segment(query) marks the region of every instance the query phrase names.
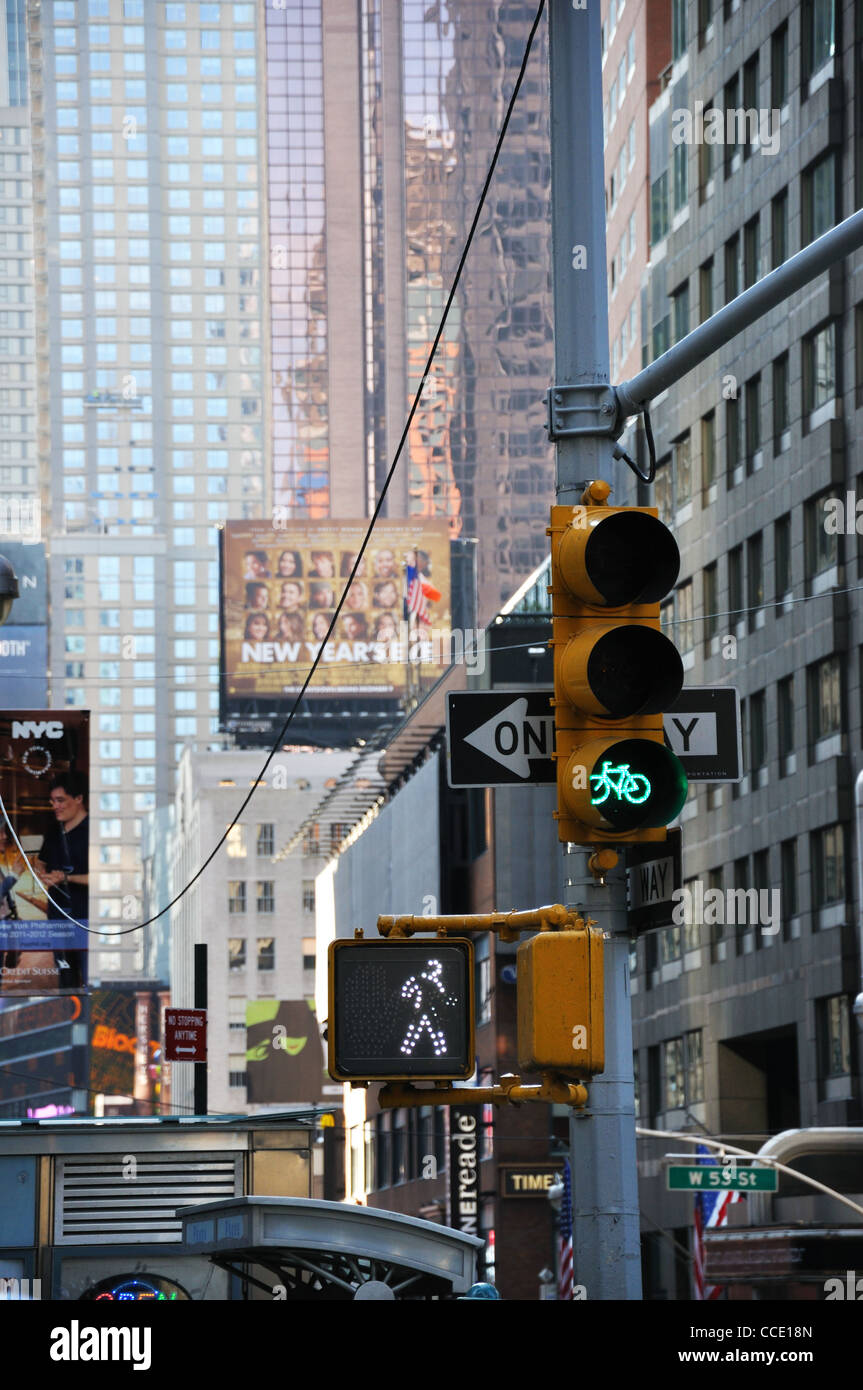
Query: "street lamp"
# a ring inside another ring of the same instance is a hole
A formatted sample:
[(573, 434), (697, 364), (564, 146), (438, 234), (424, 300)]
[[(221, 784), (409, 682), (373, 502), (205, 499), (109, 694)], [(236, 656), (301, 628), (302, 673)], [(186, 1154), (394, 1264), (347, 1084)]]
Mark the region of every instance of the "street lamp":
[(10, 614), (13, 602), (19, 597), (19, 588), (17, 578), (11, 563), (4, 557), (0, 555), (0, 625), (6, 624)]

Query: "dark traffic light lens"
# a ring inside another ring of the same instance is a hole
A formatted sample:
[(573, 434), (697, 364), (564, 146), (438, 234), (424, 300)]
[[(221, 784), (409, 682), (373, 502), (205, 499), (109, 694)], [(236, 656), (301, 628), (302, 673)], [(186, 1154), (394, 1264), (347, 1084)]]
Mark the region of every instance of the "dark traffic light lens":
[(683, 686), (684, 674), (682, 660), (673, 643), (658, 629), (634, 624), (618, 625), (607, 631), (593, 646), (587, 662), (587, 679), (591, 691), (607, 712), (607, 717), (617, 719), (661, 713), (677, 698)]
[(641, 511), (614, 512), (596, 523), (585, 547), (585, 566), (590, 581), (609, 607), (659, 602), (674, 586), (679, 574), (680, 559), (677, 543), (668, 528), (656, 518)]
[(679, 814), (687, 797), (688, 781), (680, 760), (663, 744), (643, 739), (633, 738), (609, 744), (593, 765), (589, 773), (590, 804), (612, 828), (623, 831), (665, 826)]

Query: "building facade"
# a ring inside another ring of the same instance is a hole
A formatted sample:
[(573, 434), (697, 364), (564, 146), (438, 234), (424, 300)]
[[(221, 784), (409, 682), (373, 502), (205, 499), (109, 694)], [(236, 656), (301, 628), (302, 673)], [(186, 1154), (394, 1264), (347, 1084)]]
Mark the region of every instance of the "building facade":
[[(683, 654), (687, 685), (731, 685), (741, 694), (744, 776), (738, 784), (695, 785), (681, 816), (684, 885), (718, 890), (729, 910), (711, 923), (706, 912), (639, 941), (634, 991), (635, 1043), (641, 1121), (653, 1127), (720, 1133), (749, 1147), (787, 1127), (861, 1124), (860, 1037), (852, 1012), (860, 972), (855, 895), (854, 783), (861, 765), (861, 630), (854, 595), (863, 555), (853, 526), (835, 524), (835, 503), (859, 487), (860, 463), (853, 433), (861, 390), (859, 252), (791, 296), (653, 403), (658, 473), (651, 497), (679, 541), (681, 578), (665, 613), (669, 633)], [(675, 7), (674, 61), (667, 86), (651, 108), (651, 250), (643, 301), (645, 354), (650, 359), (861, 204), (856, 56), (860, 18), (831, 0), (775, 5), (759, 12), (736, 0), (723, 7)], [(659, 1152), (641, 1147), (647, 1281), (655, 1296), (685, 1296), (688, 1276), (666, 1235), (687, 1239), (692, 1200), (664, 1192)], [(798, 1193), (774, 1201), (774, 1221), (828, 1219), (821, 1199)], [(721, 109), (721, 141), (706, 143), (696, 117)], [(632, 475), (619, 477), (620, 497), (637, 500)], [(746, 1222), (746, 1202), (732, 1209), (731, 1222)], [(743, 916), (729, 906), (749, 893)], [(685, 191), (685, 221), (674, 200)]]

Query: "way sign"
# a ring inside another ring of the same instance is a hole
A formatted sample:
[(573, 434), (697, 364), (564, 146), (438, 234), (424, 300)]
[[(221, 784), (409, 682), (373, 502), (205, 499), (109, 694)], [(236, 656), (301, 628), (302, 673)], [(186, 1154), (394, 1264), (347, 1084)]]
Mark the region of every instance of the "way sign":
[[(529, 687), (506, 691), (450, 693), (447, 704), (448, 779), (451, 787), (555, 784), (554, 745), (553, 688)], [(690, 781), (741, 781), (742, 769), (738, 690), (726, 686), (685, 688), (664, 714), (665, 742), (678, 757)]]
[(695, 1165), (672, 1165), (667, 1170), (667, 1189), (700, 1191), (709, 1190), (774, 1192), (778, 1190), (778, 1173), (775, 1169), (742, 1167), (734, 1163), (716, 1163)]
[(671, 894), (682, 887), (681, 832), (679, 828), (668, 829), (666, 842), (629, 845), (626, 849), (626, 868), (628, 895), (628, 924), (633, 933), (672, 925), (675, 902)]
[(740, 781), (742, 774), (739, 705), (737, 689), (728, 687), (693, 687), (684, 689), (664, 715), (665, 742), (681, 761), (690, 781)]
[(554, 725), (551, 702), (553, 691), (547, 688), (529, 687), (520, 690), (450, 693), (447, 704), (448, 781), (451, 787), (474, 787), (551, 784), (557, 780), (553, 757)]
[(203, 1009), (190, 1009), (168, 1008), (165, 1012), (165, 1060), (173, 1062), (205, 1062), (207, 1055), (207, 1011)]

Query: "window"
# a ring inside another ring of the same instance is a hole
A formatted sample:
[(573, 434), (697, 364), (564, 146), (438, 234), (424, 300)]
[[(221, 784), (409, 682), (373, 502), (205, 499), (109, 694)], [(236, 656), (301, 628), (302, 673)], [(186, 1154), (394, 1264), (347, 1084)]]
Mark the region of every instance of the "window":
[(657, 245), (668, 233), (669, 227), (669, 200), (668, 173), (666, 169), (651, 185), (651, 246)]
[(809, 428), (815, 428), (821, 421), (816, 412), (832, 405), (837, 395), (836, 362), (836, 325), (832, 322), (803, 340), (803, 409)]
[(701, 419), (702, 488), (705, 506), (709, 503), (708, 491), (716, 480), (716, 451), (715, 428), (715, 412), (711, 412)]
[(777, 601), (783, 598), (791, 589), (791, 515), (787, 513), (776, 521), (774, 529), (775, 597)]
[(796, 761), (794, 757), (794, 676), (788, 676), (777, 683), (777, 710), (779, 766), (780, 778), (788, 775), (796, 770)]
[(688, 652), (694, 647), (695, 641), (693, 617), (693, 582), (689, 580), (678, 585), (676, 592), (677, 620), (676, 640), (681, 652)]
[(792, 935), (792, 920), (797, 914), (799, 909), (798, 896), (797, 843), (795, 837), (781, 842), (780, 846), (783, 937), (788, 940)]
[(835, 51), (835, 0), (804, 0), (802, 16), (802, 73), (805, 92), (808, 96), (809, 84), (813, 76), (832, 59)]
[(256, 845), (256, 853), (258, 857), (272, 857), (274, 854), (274, 830), (275, 828), (273, 823), (262, 823), (257, 826)]
[(678, 342), (689, 332), (689, 284), (686, 280), (672, 295), (672, 314), (673, 336), (674, 342)]
[(233, 938), (228, 940), (229, 958), (229, 970), (234, 970), (245, 969), (246, 965), (246, 943), (245, 939)]
[(744, 287), (748, 288), (755, 284), (761, 276), (760, 219), (757, 215), (745, 224), (744, 231)]
[[(699, 172), (699, 201), (702, 205), (713, 194), (714, 156), (714, 146), (703, 141), (698, 148)], [(713, 101), (705, 102), (705, 113), (714, 109)]]
[(758, 532), (747, 540), (747, 590), (749, 613), (749, 627), (751, 632), (763, 625), (764, 586), (763, 579), (763, 532)]
[(740, 479), (735, 478), (735, 472), (741, 463), (740, 448), (740, 416), (739, 401), (735, 398), (729, 398), (726, 403), (726, 468), (728, 487), (732, 486)]
[(686, 53), (687, 45), (687, 7), (686, 0), (672, 0), (672, 61), (676, 61)]
[(256, 912), (264, 914), (271, 914), (275, 912), (274, 891), (274, 881), (257, 881), (256, 896)]
[(228, 906), (229, 914), (244, 914), (246, 911), (246, 881), (228, 881)]
[(315, 911), (315, 885), (314, 880), (304, 880), (302, 885), (303, 901), (303, 910), (310, 913)]
[(839, 202), (838, 157), (832, 150), (823, 156), (802, 173), (802, 246), (807, 245), (835, 225), (838, 220)]
[(304, 971), (314, 971), (316, 967), (316, 939), (313, 937), (306, 937), (302, 939), (302, 967)]
[(741, 544), (728, 551), (728, 595), (730, 615), (732, 626), (739, 624), (743, 619), (743, 548)]
[(842, 721), (841, 666), (839, 655), (833, 655), (809, 667), (807, 672), (808, 686), (809, 733), (810, 745), (816, 745), (822, 740), (831, 739), (830, 754), (838, 752), (838, 747), (832, 747), (832, 736), (841, 733)]
[(673, 210), (676, 215), (688, 204), (688, 147), (685, 143), (673, 146)]
[[(804, 513), (806, 581), (816, 581), (813, 591), (820, 592), (822, 587), (831, 587), (839, 558), (838, 545), (838, 535), (827, 530), (825, 524), (825, 506), (828, 496), (824, 494), (807, 502)], [(825, 576), (820, 587), (817, 582), (819, 576)]]
[[(246, 842), (245, 825), (238, 824), (232, 826), (228, 832), (226, 846), (228, 857), (245, 858), (247, 853)], [(175, 698), (175, 708), (194, 708), (194, 695), (190, 704), (179, 703), (180, 695), (186, 696), (187, 692), (178, 692)]]
[[(750, 716), (749, 722), (750, 748), (750, 771), (755, 774), (766, 766), (766, 692), (762, 690), (752, 695), (749, 702)], [(762, 781), (753, 776), (753, 785), (763, 785)]]
[[(726, 180), (739, 167), (741, 160), (741, 153), (735, 140), (726, 139), (724, 147), (724, 176)], [(735, 74), (725, 85), (724, 92), (724, 105), (727, 126), (727, 112), (732, 111), (738, 111), (740, 107), (739, 93), (740, 87), (739, 75)], [(734, 135), (742, 134), (738, 125)]]
[(774, 452), (778, 454), (787, 449), (790, 444), (789, 360), (789, 356), (786, 351), (774, 361), (772, 369), (773, 394), (773, 430)]
[(826, 905), (844, 903), (846, 891), (846, 871), (844, 845), (844, 827), (840, 824), (834, 824), (814, 833), (811, 838), (813, 879), (813, 903), (817, 912)]
[(746, 460), (749, 471), (753, 471), (761, 466), (761, 379), (759, 373), (745, 384), (745, 420)]
[(702, 323), (712, 316), (714, 309), (714, 294), (713, 289), (714, 261), (711, 256), (699, 269), (699, 322)]
[(740, 232), (735, 232), (733, 237), (729, 237), (725, 244), (725, 303), (730, 304), (732, 299), (736, 299), (740, 291)]
[(662, 1110), (686, 1109), (704, 1099), (703, 1053), (703, 1030), (694, 1030), (680, 1037), (667, 1040), (661, 1044)]
[(787, 22), (774, 31), (771, 37), (771, 108), (780, 109), (787, 104), (789, 96), (788, 71), (788, 26)]
[(717, 635), (719, 626), (718, 613), (718, 574), (717, 563), (706, 566), (703, 572), (703, 609), (704, 613), (703, 630), (705, 653), (709, 656), (712, 638)]
[(257, 970), (262, 971), (271, 971), (275, 969), (275, 940), (272, 936), (263, 938), (257, 938)]
[(691, 439), (688, 430), (681, 438), (675, 441), (673, 446), (674, 458), (675, 508), (679, 509), (691, 501), (693, 493)]
[(824, 998), (818, 1001), (820, 1017), (819, 1026), (820, 1075), (823, 1080), (834, 1078), (850, 1078), (852, 1069), (851, 1058), (851, 1020), (848, 998), (842, 994)]

